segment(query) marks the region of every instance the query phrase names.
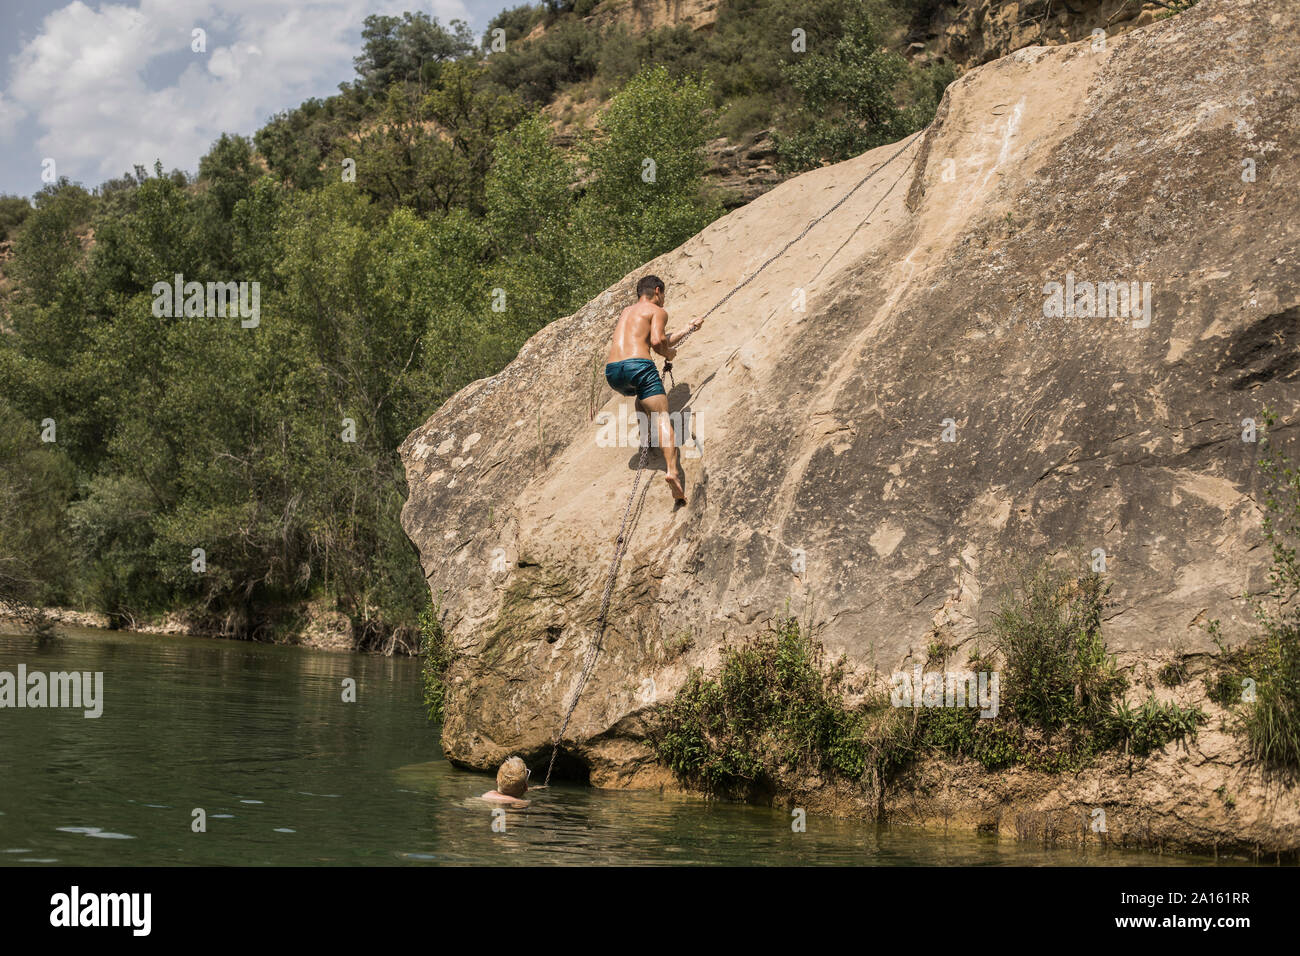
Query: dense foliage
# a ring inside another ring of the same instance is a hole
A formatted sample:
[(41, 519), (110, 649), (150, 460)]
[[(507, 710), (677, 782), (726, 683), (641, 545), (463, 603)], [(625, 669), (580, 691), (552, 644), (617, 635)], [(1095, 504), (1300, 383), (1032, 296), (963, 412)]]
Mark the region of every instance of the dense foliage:
[[(923, 24), (942, 5), (936, 0), (725, 0), (711, 29), (697, 30), (685, 24), (636, 33), (619, 24), (597, 27), (605, 7), (591, 2), (559, 5), (572, 15), (560, 15), (555, 5), (522, 6), (501, 12), (489, 26), (485, 47), (493, 29), (503, 29), (507, 47), (488, 61), (492, 80), (539, 105), (565, 91), (573, 98), (600, 97), (648, 66), (662, 66), (672, 77), (697, 76), (710, 80), (710, 104), (718, 113), (721, 132), (735, 139), (773, 127), (780, 133), (782, 158), (789, 169), (804, 169), (850, 157), (882, 143), (892, 142), (930, 122), (946, 84), (956, 77), (949, 66), (910, 65), (900, 54), (884, 47), (899, 45), (912, 25)], [(541, 24), (545, 31), (528, 43), (514, 43)]]
[(453, 649), (443, 625), (441, 603), (430, 601), (421, 614), (419, 620), (422, 667), (423, 698), (428, 717), (431, 721), (440, 722), (444, 719), (447, 690), (446, 675), (453, 662)]
[(823, 669), (821, 645), (811, 639), (794, 618), (782, 618), (773, 623), (768, 634), (726, 651), (718, 677), (711, 679), (695, 669), (666, 708), (662, 732), (655, 742), (659, 758), (679, 775), (710, 792), (766, 784), (785, 772), (858, 778), (865, 772), (868, 753), (865, 716), (848, 710), (841, 700), (843, 661)]
[[(1205, 716), (1197, 709), (1149, 698), (1136, 709), (1126, 701), (1127, 678), (1118, 673), (1101, 637), (1101, 613), (1107, 589), (1096, 575), (1073, 576), (1042, 566), (1008, 591), (992, 624), (995, 650), (985, 657), (975, 652), (963, 671), (999, 672), (999, 713), (987, 718), (971, 706), (912, 707), (870, 690), (851, 708), (843, 659), (825, 667), (821, 645), (790, 618), (778, 618), (770, 634), (726, 650), (715, 678), (695, 669), (666, 708), (653, 740), (658, 758), (685, 781), (709, 792), (743, 794), (810, 779), (865, 781), (878, 789), (896, 772), (929, 752), (968, 758), (991, 770), (1016, 765), (1047, 771), (1078, 770), (1106, 752), (1144, 756), (1173, 741), (1194, 736)], [(948, 649), (937, 642), (927, 664), (945, 665)]]
[[(42, 191), (22, 228), (8, 270), (19, 286), (9, 315), (12, 332), (0, 339), (0, 441), (22, 451), (5, 457), (4, 499), (0, 501), (0, 586), (8, 596), (95, 606), (126, 625), (165, 609), (184, 608), (197, 623), (224, 633), (255, 636), (271, 628), (274, 609), (302, 599), (325, 598), (350, 616), (360, 645), (391, 642), (395, 630), (412, 650), (425, 589), (415, 556), (397, 521), (406, 486), (396, 450), (405, 435), (460, 387), (499, 370), (540, 325), (573, 309), (626, 270), (693, 235), (717, 213), (702, 191), (700, 154), (708, 129), (698, 110), (703, 88), (657, 71), (638, 76), (609, 105), (581, 169), (553, 145), (548, 125), (481, 80), (480, 66), (451, 62), (417, 109), (459, 131), (453, 141), (392, 129), (357, 140), (355, 182), (334, 171), (308, 190), (266, 173), (247, 139), (224, 135), (202, 161), (196, 179), (156, 171), (92, 193), (66, 181)], [(153, 287), (178, 275), (201, 282), (259, 282), (259, 314), (252, 328), (235, 316), (156, 316)], [(383, 114), (400, 121), (412, 91), (393, 85)], [(638, 164), (649, 141), (659, 161), (654, 182), (643, 182)], [(54, 442), (39, 439), (46, 418), (55, 422)]]
[[(406, 488), (396, 449), (407, 433), (460, 388), (505, 366), (528, 336), (645, 261), (683, 242), (721, 213), (719, 198), (706, 188), (704, 147), (722, 121), (733, 134), (784, 122), (803, 166), (840, 158), (844, 150), (898, 135), (924, 119), (906, 68), (874, 47), (879, 35), (912, 15), (907, 2), (878, 2), (846, 22), (847, 0), (725, 0), (714, 31), (658, 30), (639, 36), (599, 25), (596, 2), (517, 6), (496, 16), (479, 44), (457, 20), (445, 26), (422, 12), (365, 19), (353, 83), (273, 117), (250, 138), (223, 134), (201, 160), (196, 174), (139, 167), (92, 190), (63, 179), (32, 198), (0, 197), (4, 311), (0, 325), (0, 601), (94, 607), (124, 626), (176, 609), (200, 627), (238, 636), (272, 636), (287, 609), (317, 599), (349, 616), (359, 646), (416, 646), (426, 585), (398, 519)], [(243, 286), (247, 306), (256, 282), (256, 315), (210, 314), (204, 296), (169, 312), (159, 290), (178, 282)], [(560, 144), (540, 107), (564, 92), (602, 102), (596, 121)], [(860, 137), (822, 143), (817, 124), (845, 109)], [(809, 79), (856, 63), (850, 85)], [(790, 46), (795, 28), (807, 33), (806, 65)]]
[(1041, 770), (1073, 770), (1085, 765), (1099, 754), (1112, 750), (1142, 757), (1172, 741), (1194, 736), (1204, 718), (1199, 709), (1149, 697), (1136, 709), (1126, 699), (1129, 681), (1117, 668), (1102, 636), (1102, 614), (1109, 587), (1096, 573), (1075, 574), (1041, 565), (1008, 590), (993, 621), (993, 653), (973, 660), (976, 669), (1001, 670), (1000, 717), (986, 720), (970, 709), (943, 708), (925, 712), (925, 743), (944, 752), (973, 758), (989, 769), (1020, 763)]
[[(1252, 756), (1270, 769), (1293, 775), (1300, 773), (1300, 606), (1295, 599), (1300, 593), (1300, 469), (1265, 435), (1260, 469), (1264, 480), (1264, 531), (1273, 556), (1267, 597), (1251, 600), (1259, 632), (1240, 646), (1229, 648), (1223, 643), (1217, 620), (1208, 625), (1220, 648), (1220, 655), (1206, 682), (1209, 697), (1235, 714), (1235, 726), (1245, 734)], [(1277, 424), (1276, 413), (1269, 409), (1263, 418), (1271, 431)]]

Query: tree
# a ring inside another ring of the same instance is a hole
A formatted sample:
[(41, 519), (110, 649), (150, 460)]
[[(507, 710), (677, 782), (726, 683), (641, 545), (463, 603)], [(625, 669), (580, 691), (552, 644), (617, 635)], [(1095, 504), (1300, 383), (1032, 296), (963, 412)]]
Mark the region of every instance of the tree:
[(199, 193), (191, 214), (192, 233), (196, 244), (200, 247), (204, 265), (207, 269), (229, 274), (234, 268), (234, 230), (232, 222), (237, 205), (251, 196), (253, 184), (264, 174), (255, 159), (252, 144), (245, 137), (222, 134), (206, 155), (201, 158), (197, 182)]
[(421, 99), (402, 86), (390, 86), (383, 111), (374, 127), (355, 144), (358, 188), (387, 210), (406, 206), (421, 215), (446, 214), (454, 208), (467, 208), (482, 213), (484, 181), (491, 162), (493, 143), (498, 134), (514, 125), (524, 112), (517, 96), (485, 83), (483, 67), (466, 61), (447, 65), (436, 88)]
[(42, 444), (38, 422), (26, 419), (0, 398), (0, 603), (41, 606), (62, 593), (69, 577), (70, 558), (63, 533), (64, 512), (73, 491), (73, 469), (70, 461), (58, 449), (57, 444)]
[(600, 55), (600, 36), (579, 20), (565, 19), (554, 22), (539, 38), (526, 42), (509, 43), (504, 51), (492, 55), (488, 60), (491, 78), (498, 86), (516, 93), (531, 105), (539, 106), (550, 101), (564, 85), (588, 80), (596, 74)]
[(16, 235), (22, 224), (31, 212), (33, 207), (26, 198), (8, 195), (0, 195), (0, 242), (12, 240)]
[(802, 102), (800, 111), (809, 118), (797, 133), (776, 138), (781, 159), (792, 169), (799, 170), (848, 159), (874, 147), (899, 140), (911, 130), (908, 114), (896, 104), (895, 90), (907, 71), (906, 62), (897, 54), (883, 48), (872, 18), (864, 8), (855, 8), (844, 24), (844, 31), (828, 52), (809, 51), (806, 60), (786, 67), (787, 78)]
[(502, 10), (489, 21), (480, 47), (485, 51), (490, 50), (493, 31), (499, 29), (504, 30), (507, 47), (527, 35), (546, 14), (546, 10), (540, 5), (535, 6), (527, 3)]
[[(282, 181), (300, 189), (320, 188), (328, 180), (339, 181), (341, 169), (334, 161), (352, 155), (353, 134), (369, 114), (360, 103), (360, 95), (350, 89), (345, 93), (324, 99), (309, 99), (295, 109), (279, 113), (254, 134), (254, 144), (272, 173)], [(334, 163), (330, 169), (326, 163)]]
[(533, 112), (514, 127), (498, 136), (494, 145), (492, 165), (486, 180), (487, 221), (499, 255), (506, 257), (514, 254), (557, 251), (554, 243), (563, 233), (573, 201), (571, 190), (573, 171), (565, 157), (554, 145), (549, 124), (540, 112)]
[(69, 274), (80, 267), (82, 257), (81, 238), (85, 233), (95, 204), (94, 198), (82, 187), (62, 177), (58, 183), (47, 185), (33, 197), (34, 210), (24, 217), (24, 227), (15, 245), (15, 260), (10, 267), (10, 273), (22, 285), (24, 299), (43, 305), (50, 305), (63, 293), (68, 293), (76, 284), (76, 276)]
[(584, 248), (574, 258), (588, 264), (588, 278), (618, 276), (687, 240), (719, 215), (720, 206), (704, 192), (705, 146), (713, 130), (710, 87), (689, 77), (674, 81), (662, 66), (638, 73), (610, 102), (586, 146), (591, 179), (579, 209), (577, 235)]
[(91, 307), (84, 248), (98, 200), (84, 189), (65, 180), (37, 192), (34, 209), (27, 217), (5, 270), (17, 283), (10, 313), (11, 332), (0, 338), (0, 391), (19, 413), (37, 422), (53, 417), (57, 423), (59, 447), (80, 464), (83, 455), (94, 455), (102, 436), (103, 421), (95, 407), (99, 388), (88, 368), (94, 364), (93, 345), (97, 317)]
[(507, 314), (517, 325), (521, 341), (543, 324), (575, 308), (576, 278), (581, 272), (571, 255), (570, 228), (575, 206), (573, 190), (574, 173), (563, 153), (553, 144), (549, 123), (536, 111), (496, 139), (491, 169), (486, 180), (486, 221), (497, 263), (491, 267), (511, 304)]
[(380, 93), (397, 81), (422, 84), (435, 80), (443, 63), (465, 56), (475, 49), (474, 37), (467, 23), (457, 19), (450, 21), (449, 28), (439, 24), (437, 18), (422, 12), (405, 12), (402, 17), (371, 15), (365, 19), (362, 36), (364, 42), (363, 53), (353, 60), (362, 85), (371, 94)]

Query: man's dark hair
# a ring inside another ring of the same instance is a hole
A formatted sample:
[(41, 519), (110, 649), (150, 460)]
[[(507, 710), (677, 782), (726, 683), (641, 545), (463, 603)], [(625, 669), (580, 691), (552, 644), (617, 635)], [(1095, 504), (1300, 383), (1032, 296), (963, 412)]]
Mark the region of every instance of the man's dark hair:
[(649, 296), (653, 296), (656, 291), (665, 288), (664, 282), (656, 276), (652, 275), (647, 275), (638, 281), (637, 290), (636, 289), (638, 298)]

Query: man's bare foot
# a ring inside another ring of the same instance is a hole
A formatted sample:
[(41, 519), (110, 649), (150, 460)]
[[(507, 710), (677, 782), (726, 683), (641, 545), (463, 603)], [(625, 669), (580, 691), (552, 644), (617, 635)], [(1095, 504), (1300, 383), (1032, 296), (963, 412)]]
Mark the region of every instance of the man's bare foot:
[(665, 480), (669, 485), (675, 500), (680, 501), (685, 501), (685, 495), (683, 486), (679, 478), (673, 473), (669, 473), (665, 475)]

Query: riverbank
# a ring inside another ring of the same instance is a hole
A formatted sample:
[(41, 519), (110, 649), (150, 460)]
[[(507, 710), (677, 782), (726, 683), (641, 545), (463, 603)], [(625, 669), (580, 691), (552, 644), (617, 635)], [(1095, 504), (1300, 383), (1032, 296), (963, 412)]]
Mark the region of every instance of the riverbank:
[[(670, 792), (603, 791), (558, 780), (533, 794), (529, 808), (510, 812), (504, 831), (480, 795), (492, 785), (490, 776), (460, 772), (441, 757), (418, 696), (419, 664), (407, 658), (320, 653), (251, 642), (70, 630), (51, 643), (26, 635), (0, 635), (0, 670), (23, 660), (46, 669), (105, 671), (104, 712), (96, 721), (68, 709), (7, 709), (6, 747), (0, 752), (0, 774), (8, 800), (0, 813), (0, 866), (348, 866), (573, 864), (582, 865), (781, 865), (960, 866), (1053, 865), (1156, 866), (1212, 862), (1112, 849), (1080, 851), (957, 831), (944, 835), (913, 827), (812, 815), (798, 831), (784, 809), (703, 800)], [(355, 680), (355, 702), (343, 699), (342, 682)], [(206, 830), (195, 830), (195, 809), (204, 810)]]
[[(1229, 734), (1203, 731), (1193, 743), (1141, 759), (1111, 757), (1076, 773), (1051, 774), (1015, 768), (989, 773), (971, 761), (936, 758), (909, 768), (879, 792), (859, 785), (816, 778), (785, 782), (769, 793), (751, 796), (746, 803), (806, 811), (809, 815), (860, 820), (936, 833), (984, 834), (1044, 848), (1115, 849), (1271, 863), (1300, 863), (1300, 806), (1295, 789), (1245, 764)], [(691, 793), (665, 769), (650, 762), (633, 773), (610, 773), (605, 766), (593, 766), (590, 781), (594, 787)]]
[[(1232, 714), (1209, 699), (1203, 688), (1209, 667), (1191, 661), (1187, 681), (1178, 689), (1161, 688), (1163, 697), (1205, 710), (1207, 721), (1194, 738), (1169, 744), (1144, 758), (1115, 753), (1075, 772), (1046, 773), (1015, 767), (989, 772), (973, 761), (932, 755), (911, 765), (880, 787), (813, 776), (779, 778), (775, 785), (735, 801), (708, 801), (805, 812), (819, 818), (873, 823), (936, 837), (957, 834), (992, 837), (1045, 850), (1117, 850), (1269, 863), (1300, 862), (1300, 795), (1295, 786), (1253, 764), (1231, 726)], [(574, 753), (585, 767), (592, 790), (657, 792), (665, 798), (700, 799), (705, 794), (683, 783), (653, 755), (646, 743), (655, 715), (649, 712)], [(54, 607), (48, 615), (58, 628), (160, 637), (198, 638), (172, 617), (132, 632), (110, 629), (105, 615)], [(250, 643), (334, 651), (352, 649), (326, 637), (321, 643), (283, 641)], [(1129, 659), (1126, 671), (1153, 673), (1168, 661)], [(12, 631), (17, 620), (9, 607), (0, 607), (0, 631)], [(545, 764), (543, 754), (529, 760), (536, 768)], [(426, 727), (432, 741), (436, 728)]]
[[(318, 603), (306, 603), (289, 611), (287, 615), (297, 623), (293, 626), (269, 632), (273, 639), (253, 638), (254, 643), (295, 646), (332, 651), (356, 651), (351, 623), (343, 613), (330, 610)], [(228, 637), (193, 625), (182, 611), (173, 611), (133, 622), (129, 630), (135, 633), (158, 635), (213, 638)], [(109, 616), (100, 612), (61, 607), (46, 607), (33, 610), (55, 627), (101, 630), (121, 630), (112, 626)], [(27, 630), (32, 626), (31, 613), (0, 601), (0, 628)], [(387, 656), (404, 654), (404, 647), (386, 650)]]
[[(976, 761), (929, 750), (877, 783), (869, 772), (862, 780), (829, 779), (831, 775), (779, 772), (743, 794), (744, 801), (832, 817), (867, 820), (931, 832), (984, 834), (1047, 848), (1101, 849), (1116, 848), (1257, 862), (1300, 863), (1300, 786), (1284, 772), (1269, 770), (1251, 758), (1244, 735), (1236, 728), (1241, 716), (1214, 702), (1207, 689), (1215, 674), (1212, 661), (1194, 654), (1173, 660), (1183, 677), (1175, 687), (1164, 686), (1156, 675), (1170, 670), (1169, 656), (1123, 654), (1118, 664), (1137, 692), (1205, 714), (1194, 736), (1173, 741), (1143, 757), (1123, 752), (1102, 753), (1076, 769), (1048, 772), (1017, 765), (990, 771)], [(585, 764), (592, 786), (703, 793), (662, 764), (649, 743), (660, 731), (662, 712), (651, 706), (568, 754)]]

